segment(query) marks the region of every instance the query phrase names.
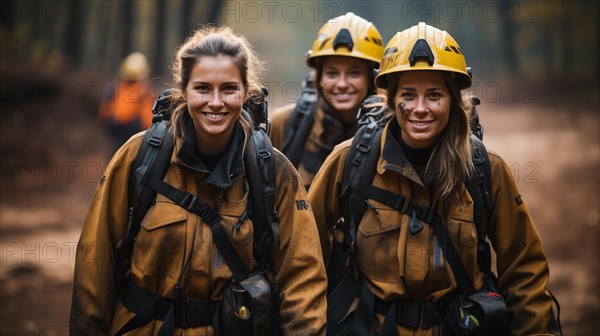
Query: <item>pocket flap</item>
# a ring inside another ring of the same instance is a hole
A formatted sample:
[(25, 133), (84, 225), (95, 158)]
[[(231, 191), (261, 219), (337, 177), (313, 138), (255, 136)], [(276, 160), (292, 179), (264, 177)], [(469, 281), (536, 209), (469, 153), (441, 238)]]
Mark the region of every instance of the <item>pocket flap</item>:
[(375, 209), (368, 207), (366, 208), (358, 229), (363, 236), (367, 237), (395, 230), (400, 229), (402, 221), (402, 214), (398, 211), (373, 200), (369, 200), (370, 203)]
[(150, 208), (141, 223), (141, 226), (147, 230), (151, 230), (186, 220), (188, 215), (187, 210), (176, 204), (170, 201), (157, 200), (156, 204)]
[(459, 207), (451, 207), (451, 208), (448, 214), (448, 218), (464, 222), (473, 222), (474, 218), (473, 219), (474, 211), (474, 204), (469, 204), (471, 205), (467, 205)]

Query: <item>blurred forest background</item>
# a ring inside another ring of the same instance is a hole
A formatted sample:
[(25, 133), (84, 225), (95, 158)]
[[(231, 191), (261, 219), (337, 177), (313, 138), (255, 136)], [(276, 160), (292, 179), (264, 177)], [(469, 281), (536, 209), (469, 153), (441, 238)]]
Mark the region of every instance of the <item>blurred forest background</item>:
[(0, 1), (0, 206), (0, 335), (68, 335), (68, 312), (70, 306), (74, 249), (96, 184), (112, 153), (108, 136), (96, 119), (97, 108), (110, 83), (116, 79), (122, 58), (134, 50), (144, 52), (151, 64), (151, 84), (159, 91), (171, 85), (170, 68), (176, 48), (196, 28), (204, 24), (227, 25), (248, 38), (267, 66), (262, 81), (269, 90), (271, 108), (296, 101), (306, 72), (305, 56), (323, 22), (351, 11), (375, 23), (386, 42), (396, 33), (422, 21), (447, 31), (457, 40), (474, 74), (472, 93), (481, 98), (480, 116), (486, 132), (484, 139), (487, 146), (501, 154), (511, 169), (535, 221), (550, 262), (551, 274), (550, 287), (559, 298), (565, 335), (598, 335), (600, 312), (600, 114), (598, 109), (600, 86), (600, 4), (596, 1), (508, 1), (500, 0), (478, 1), (201, 1), (181, 0), (63, 1)]

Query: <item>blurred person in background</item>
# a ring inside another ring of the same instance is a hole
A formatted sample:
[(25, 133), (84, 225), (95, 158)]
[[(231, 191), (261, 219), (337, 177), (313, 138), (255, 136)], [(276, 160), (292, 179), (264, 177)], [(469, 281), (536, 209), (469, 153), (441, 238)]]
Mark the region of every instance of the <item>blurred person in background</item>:
[(131, 52), (122, 62), (120, 69), (120, 79), (111, 85), (103, 99), (99, 108), (98, 117), (101, 123), (105, 125), (112, 138), (114, 152), (133, 135), (148, 128), (152, 123), (152, 108), (156, 97), (156, 93), (151, 87), (147, 78), (150, 72), (150, 68), (146, 56), (140, 52)]
[(298, 170), (308, 189), (316, 173), (327, 156), (337, 144), (353, 136), (356, 128), (356, 117), (361, 104), (366, 97), (375, 93), (374, 84), (374, 71), (378, 66), (383, 53), (383, 44), (381, 35), (373, 24), (357, 15), (350, 13), (334, 18), (325, 23), (319, 31), (307, 56), (307, 63), (314, 74), (314, 80), (310, 80), (313, 75), (309, 75), (304, 83), (312, 83), (316, 89), (305, 88), (298, 102), (275, 110), (271, 117), (271, 130), (270, 137), (274, 146), (282, 151)]

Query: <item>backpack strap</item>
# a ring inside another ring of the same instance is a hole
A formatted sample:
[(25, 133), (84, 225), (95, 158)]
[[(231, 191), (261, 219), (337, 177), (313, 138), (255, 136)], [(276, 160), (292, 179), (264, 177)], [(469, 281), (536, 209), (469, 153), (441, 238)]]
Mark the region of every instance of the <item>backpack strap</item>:
[(264, 271), (270, 268), (270, 264), (271, 256), (279, 249), (279, 233), (278, 229), (279, 219), (275, 206), (275, 165), (274, 150), (268, 136), (262, 128), (255, 126), (251, 133), (251, 138), (247, 145), (244, 157), (247, 177), (249, 185), (250, 192), (249, 216), (253, 219), (254, 235), (254, 256), (259, 266), (259, 269)]
[(308, 137), (308, 135), (314, 121), (313, 115), (317, 100), (316, 89), (305, 87), (302, 91), (301, 95), (295, 106), (294, 110), (286, 126), (286, 134), (282, 148), (282, 152), (296, 168), (302, 159), (302, 155), (304, 151), (304, 145)]
[(340, 197), (343, 205), (342, 210), (343, 216), (339, 223), (344, 234), (343, 242), (334, 242), (327, 271), (328, 280), (328, 333), (331, 333), (344, 318), (353, 302), (359, 295), (359, 273), (354, 258), (354, 252), (356, 240), (356, 231), (364, 210), (365, 204), (364, 199), (358, 192), (359, 185), (371, 182), (373, 177), (378, 159), (381, 142), (382, 126), (376, 123), (372, 123), (364, 127), (360, 128), (353, 139), (346, 162)]
[(491, 248), (487, 240), (487, 229), (489, 221), (489, 217), (493, 208), (493, 201), (491, 195), (491, 167), (486, 148), (480, 139), (475, 135), (471, 135), (470, 139), (472, 150), (472, 157), (475, 170), (472, 175), (465, 180), (465, 185), (474, 202), (474, 222), (477, 234), (477, 256), (479, 267), (484, 275), (484, 280), (490, 279), (487, 285), (492, 285), (495, 290), (497, 280), (491, 269)]
[(153, 202), (156, 192), (146, 185), (149, 176), (164, 176), (170, 165), (170, 160), (174, 146), (174, 139), (171, 127), (167, 121), (161, 120), (152, 124), (145, 134), (135, 159), (129, 173), (128, 190), (128, 201), (129, 209), (127, 226), (124, 238), (117, 245), (117, 261), (116, 280), (118, 293), (120, 292), (126, 273), (130, 269), (133, 246), (134, 239), (139, 231), (141, 221)]

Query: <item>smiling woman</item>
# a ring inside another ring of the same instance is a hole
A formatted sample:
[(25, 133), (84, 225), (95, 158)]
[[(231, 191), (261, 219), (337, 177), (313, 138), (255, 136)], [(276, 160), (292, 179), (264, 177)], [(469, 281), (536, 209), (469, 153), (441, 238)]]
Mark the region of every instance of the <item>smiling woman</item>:
[(415, 148), (431, 148), (446, 126), (448, 122), (450, 111), (450, 104), (451, 98), (448, 90), (445, 85), (442, 74), (435, 72), (423, 71), (418, 73), (410, 72), (401, 77), (399, 81), (394, 100), (394, 105), (396, 108), (396, 115), (400, 127), (403, 131), (401, 134), (402, 140), (409, 146)]
[(306, 61), (314, 72), (314, 88), (305, 89), (299, 101), (294, 104), (277, 109), (271, 117), (272, 129), (270, 136), (274, 146), (282, 151), (298, 169), (307, 188), (311, 185), (314, 176), (327, 156), (338, 143), (353, 137), (357, 124), (356, 117), (362, 102), (369, 95), (374, 93), (374, 71), (378, 66), (383, 53), (382, 37), (374, 24), (350, 12), (344, 15), (333, 18), (323, 25), (317, 34)]
[[(129, 229), (128, 214), (135, 213), (137, 202), (130, 205), (128, 183), (140, 170), (126, 170), (135, 163), (144, 135), (134, 136), (115, 154), (97, 189), (82, 231), (77, 254), (70, 327), (73, 335), (122, 335), (130, 332), (142, 335), (234, 335), (324, 334), (326, 306), (326, 276), (315, 222), (307, 201), (307, 194), (295, 169), (281, 153), (273, 150), (266, 135), (253, 127), (250, 114), (243, 112), (244, 104), (265, 98), (256, 79), (259, 64), (247, 41), (227, 28), (205, 28), (197, 31), (179, 48), (173, 68), (174, 88), (171, 92), (171, 127), (164, 139), (173, 139), (173, 150), (164, 176), (156, 176), (156, 164), (148, 169), (148, 182), (142, 186), (156, 191), (156, 196), (141, 221), (139, 231), (132, 241), (131, 260), (124, 279), (117, 273), (120, 248)], [(89, 260), (83, 252), (86, 246), (93, 246), (103, 258)], [(163, 121), (154, 125), (149, 134), (158, 127), (169, 124)]]
[[(364, 126), (354, 138), (337, 146), (327, 158), (311, 186), (309, 198), (318, 226), (329, 279), (338, 279), (328, 287), (328, 309), (328, 334), (335, 335), (441, 335), (546, 335), (555, 332), (552, 317), (552, 300), (547, 288), (549, 268), (538, 234), (509, 169), (503, 159), (493, 152), (486, 153), (482, 143), (470, 136), (468, 103), (462, 99), (460, 91), (471, 86), (471, 79), (466, 70), (466, 61), (455, 40), (446, 31), (421, 23), (397, 34), (388, 42), (375, 83), (387, 91), (386, 107), (395, 114), (382, 127)], [(489, 241), (496, 254), (496, 269), (492, 271)]]
[(242, 82), (240, 71), (230, 56), (221, 55), (215, 57), (207, 56), (200, 58), (192, 70), (189, 82), (185, 89), (185, 95), (188, 111), (192, 119), (196, 136), (196, 147), (201, 153), (210, 155), (223, 152), (226, 148), (232, 137), (234, 126), (240, 116), (245, 96), (245, 89)]

